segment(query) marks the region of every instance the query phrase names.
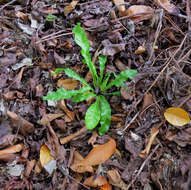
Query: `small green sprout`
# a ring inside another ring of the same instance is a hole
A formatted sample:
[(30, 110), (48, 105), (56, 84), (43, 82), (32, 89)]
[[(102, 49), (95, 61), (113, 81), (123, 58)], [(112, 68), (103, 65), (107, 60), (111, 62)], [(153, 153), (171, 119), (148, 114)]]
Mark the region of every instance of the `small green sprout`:
[[(121, 87), (125, 86), (124, 82), (128, 79), (132, 79), (137, 74), (137, 70), (124, 70), (118, 75), (109, 72), (104, 75), (104, 71), (107, 60), (106, 56), (100, 55), (98, 56), (99, 64), (99, 76), (95, 66), (91, 59), (90, 50), (90, 44), (84, 30), (80, 25), (80, 23), (78, 23), (73, 30), (75, 42), (81, 47), (81, 54), (84, 59), (82, 63), (85, 63), (89, 69), (92, 75), (93, 82), (93, 86), (87, 83), (84, 78), (81, 78), (77, 73), (72, 70), (68, 68), (57, 68), (55, 72), (57, 74), (64, 71), (67, 76), (79, 81), (83, 84), (83, 87), (78, 90), (67, 90), (63, 88), (60, 88), (56, 91), (50, 93), (43, 97), (43, 100), (56, 100), (67, 99), (72, 98), (72, 101), (77, 103), (91, 98), (95, 98), (95, 103), (91, 104), (87, 111), (85, 115), (85, 121), (87, 129), (92, 130), (100, 123), (100, 126), (98, 130), (100, 135), (102, 135), (108, 132), (111, 122), (111, 108), (105, 96), (108, 95), (120, 95), (120, 91), (117, 91), (108, 93), (107, 90), (114, 86), (117, 87)], [(112, 80), (109, 79), (113, 76), (114, 79)]]

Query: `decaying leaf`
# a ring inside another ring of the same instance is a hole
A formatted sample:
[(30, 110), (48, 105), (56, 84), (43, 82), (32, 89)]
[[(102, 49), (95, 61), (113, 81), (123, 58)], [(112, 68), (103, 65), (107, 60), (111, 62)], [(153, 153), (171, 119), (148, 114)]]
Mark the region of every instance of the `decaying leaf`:
[(18, 145), (14, 145), (9, 147), (2, 150), (0, 150), (0, 156), (6, 154), (11, 154), (19, 152), (23, 150), (24, 146), (23, 144), (16, 144)]
[(155, 3), (160, 7), (164, 9), (168, 12), (172, 14), (179, 14), (180, 11), (179, 10), (175, 5), (169, 2), (169, 0), (154, 0)]
[(40, 124), (45, 126), (52, 121), (58, 118), (63, 116), (65, 114), (61, 113), (57, 113), (59, 114), (47, 114), (43, 115), (42, 119), (40, 120)]
[(105, 162), (106, 161), (113, 155), (111, 154), (114, 154), (116, 150), (116, 143), (114, 139), (110, 138), (109, 137), (109, 141), (106, 143), (102, 145), (98, 145), (93, 148), (86, 157), (82, 161), (77, 164), (82, 165), (88, 165), (93, 166), (98, 165)]
[(142, 152), (138, 155), (143, 158), (147, 157), (150, 151), (151, 146), (154, 141), (156, 137), (159, 132), (159, 129), (157, 127), (153, 127), (151, 130), (151, 134), (148, 142), (145, 149), (142, 151), (140, 151)]
[[(88, 177), (84, 182), (83, 184), (90, 187), (100, 187), (98, 188), (103, 189), (102, 187), (108, 184), (109, 184), (105, 177), (101, 175), (98, 175), (95, 179), (95, 176)], [(111, 185), (109, 185), (107, 189), (107, 190), (110, 190), (111, 189)], [(106, 190), (106, 188), (104, 188), (105, 190)]]
[(56, 162), (55, 158), (51, 155), (51, 153), (48, 147), (47, 148), (47, 144), (46, 146), (45, 144), (41, 146), (40, 153), (40, 162), (43, 168), (45, 168), (45, 169), (49, 174), (53, 174), (51, 173), (55, 170), (53, 169), (56, 169)]
[(72, 12), (75, 8), (79, 0), (73, 0), (71, 3), (64, 8), (64, 14), (67, 15)]
[(189, 123), (190, 122), (190, 118), (188, 114), (184, 109), (177, 107), (171, 107), (167, 109), (166, 110), (164, 114), (165, 119), (171, 124), (177, 127), (180, 127), (185, 125)]
[(62, 79), (62, 78), (58, 80), (57, 85), (59, 88), (65, 88), (67, 90), (74, 90), (78, 85), (78, 81), (73, 79)]
[(84, 159), (76, 150), (74, 153), (73, 162), (71, 166), (69, 167), (74, 171), (80, 173), (88, 172), (93, 173), (93, 171), (94, 171), (92, 166), (87, 165), (79, 166), (78, 163), (80, 162)]
[(126, 190), (127, 188), (127, 186), (121, 178), (120, 175), (117, 170), (109, 170), (108, 172), (107, 170), (107, 175), (109, 179), (109, 183), (113, 185), (114, 186), (118, 187), (123, 190)]
[(129, 16), (131, 20), (135, 22), (139, 22), (145, 20), (151, 19), (154, 12), (154, 8), (153, 10), (151, 7), (143, 5), (134, 5), (130, 6), (127, 10), (123, 12), (123, 16)]

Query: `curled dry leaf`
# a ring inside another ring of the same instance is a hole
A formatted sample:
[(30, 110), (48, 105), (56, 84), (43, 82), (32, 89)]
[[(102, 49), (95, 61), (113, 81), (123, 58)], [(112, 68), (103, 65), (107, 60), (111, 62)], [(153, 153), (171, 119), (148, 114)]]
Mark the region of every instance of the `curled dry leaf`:
[(154, 0), (155, 3), (160, 7), (164, 9), (168, 12), (172, 14), (179, 14), (180, 11), (179, 10), (175, 5), (171, 3), (167, 0)]
[(134, 6), (130, 6), (123, 14), (123, 16), (129, 16), (131, 20), (135, 22), (139, 22), (145, 20), (151, 19), (154, 12), (154, 8), (153, 10), (151, 7), (143, 5), (132, 5)]
[(88, 165), (93, 166), (98, 165), (105, 162), (106, 161), (113, 155), (111, 154), (114, 154), (116, 150), (116, 143), (114, 139), (110, 138), (109, 137), (109, 141), (106, 143), (102, 145), (96, 145), (82, 161), (78, 163), (79, 166)]
[(107, 173), (107, 175), (109, 179), (109, 183), (113, 185), (114, 186), (121, 188), (119, 189), (126, 190), (127, 188), (127, 186), (121, 178), (120, 175), (117, 170), (109, 170)]
[(14, 145), (9, 147), (2, 150), (0, 150), (0, 156), (6, 154), (11, 154), (19, 152), (23, 150), (24, 146), (23, 144), (16, 144), (18, 145)]
[[(109, 186), (108, 186), (107, 190), (111, 189), (111, 188), (110, 184), (108, 182), (104, 176), (100, 175), (98, 175), (95, 179), (95, 176), (88, 177), (84, 182), (83, 184), (90, 187), (100, 187), (98, 188), (103, 189), (102, 187), (108, 184), (109, 184)], [(106, 190), (106, 188), (104, 188), (105, 190)]]
[(79, 166), (78, 163), (82, 161), (84, 159), (76, 150), (74, 153), (73, 162), (70, 167), (73, 171), (80, 173), (89, 172), (93, 173), (93, 167), (88, 165)]
[(143, 158), (147, 157), (148, 153), (149, 154), (151, 146), (155, 139), (159, 131), (160, 130), (156, 127), (153, 127), (151, 130), (151, 134), (148, 142), (145, 149), (142, 151), (140, 151), (142, 152), (138, 155)]
[(64, 14), (67, 15), (72, 12), (75, 8), (79, 0), (73, 0), (71, 3), (64, 8)]
[(57, 114), (47, 114), (43, 115), (42, 119), (40, 120), (40, 124), (45, 126), (52, 121), (58, 118), (63, 116), (65, 114), (59, 113)]
[(78, 81), (73, 79), (62, 79), (62, 78), (58, 80), (57, 85), (59, 88), (65, 88), (67, 90), (74, 90), (78, 85)]
[(164, 114), (165, 119), (171, 124), (174, 126), (179, 127), (183, 126), (189, 123), (190, 122), (190, 118), (188, 114), (184, 109), (177, 107), (171, 107), (167, 109), (166, 110)]

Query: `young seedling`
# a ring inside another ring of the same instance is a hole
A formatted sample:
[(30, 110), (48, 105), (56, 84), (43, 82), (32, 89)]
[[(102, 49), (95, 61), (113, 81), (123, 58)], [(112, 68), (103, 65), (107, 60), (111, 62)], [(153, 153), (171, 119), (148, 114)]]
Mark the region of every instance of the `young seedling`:
[[(64, 71), (67, 76), (79, 81), (83, 84), (83, 87), (78, 90), (67, 90), (63, 88), (60, 88), (56, 91), (50, 93), (43, 97), (43, 100), (57, 100), (73, 98), (72, 99), (73, 102), (80, 102), (91, 98), (95, 98), (95, 103), (91, 104), (87, 111), (85, 115), (85, 121), (87, 129), (92, 130), (100, 123), (100, 126), (98, 130), (100, 135), (105, 134), (109, 129), (111, 121), (111, 108), (105, 96), (108, 95), (120, 95), (119, 91), (107, 93), (107, 90), (114, 86), (121, 87), (125, 86), (124, 82), (128, 79), (132, 79), (137, 74), (137, 70), (127, 70), (123, 71), (118, 75), (109, 72), (104, 75), (105, 64), (107, 60), (105, 56), (101, 55), (98, 56), (99, 64), (99, 76), (95, 66), (91, 59), (90, 52), (90, 44), (84, 30), (80, 25), (79, 22), (74, 28), (72, 32), (74, 33), (75, 41), (81, 48), (81, 54), (84, 59), (82, 63), (85, 63), (89, 69), (92, 75), (93, 82), (93, 86), (87, 83), (84, 78), (81, 78), (77, 73), (72, 70), (68, 68), (60, 68), (56, 69), (55, 73), (59, 73)], [(112, 74), (114, 79), (110, 80)]]

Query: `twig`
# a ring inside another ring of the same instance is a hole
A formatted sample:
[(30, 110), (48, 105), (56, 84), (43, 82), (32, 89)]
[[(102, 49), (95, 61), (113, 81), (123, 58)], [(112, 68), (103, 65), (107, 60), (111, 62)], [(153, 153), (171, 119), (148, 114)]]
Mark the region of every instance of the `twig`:
[(17, 0), (13, 0), (9, 2), (4, 5), (0, 8), (0, 12), (1, 11), (6, 7), (10, 5), (16, 1)]
[(144, 168), (144, 167), (146, 164), (151, 158), (156, 151), (160, 145), (159, 143), (153, 150), (150, 154), (145, 160), (142, 164), (140, 168), (139, 169), (138, 173), (136, 175), (131, 181), (128, 185), (126, 190), (128, 190), (133, 184), (136, 180), (137, 178), (140, 174)]

